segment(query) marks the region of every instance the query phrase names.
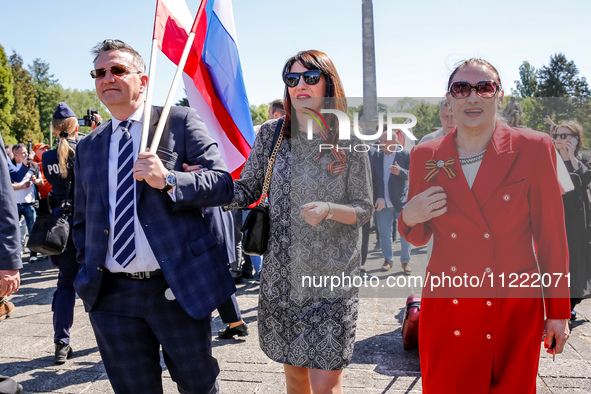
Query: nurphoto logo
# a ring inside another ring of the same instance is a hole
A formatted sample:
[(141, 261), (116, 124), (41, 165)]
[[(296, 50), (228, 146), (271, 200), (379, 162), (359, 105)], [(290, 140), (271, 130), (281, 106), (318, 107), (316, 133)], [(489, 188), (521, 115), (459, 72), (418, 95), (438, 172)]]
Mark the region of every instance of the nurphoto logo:
[[(337, 117), (339, 129), (339, 141), (347, 141), (351, 139), (351, 130), (358, 139), (365, 141), (376, 141), (384, 132), (384, 123), (387, 126), (386, 131), (388, 140), (392, 140), (392, 136), (397, 130), (401, 130), (410, 140), (416, 141), (417, 139), (413, 134), (410, 129), (417, 124), (417, 119), (412, 113), (396, 112), (378, 113), (378, 126), (376, 132), (365, 134), (359, 126), (359, 111), (353, 112), (353, 128), (351, 124), (348, 114), (336, 109), (326, 108), (321, 108), (320, 112), (308, 107), (304, 108), (310, 112), (304, 112), (311, 117), (307, 121), (307, 137), (309, 140), (313, 139), (313, 126), (315, 121), (321, 129), (328, 130), (328, 124), (323, 114), (331, 114)], [(320, 144), (319, 150), (329, 150), (334, 148), (348, 151), (365, 152), (369, 151), (371, 145), (367, 144), (361, 144), (341, 146), (333, 144)], [(394, 119), (405, 119), (404, 123), (394, 123)], [(398, 151), (403, 150), (402, 146), (398, 144), (395, 149)]]

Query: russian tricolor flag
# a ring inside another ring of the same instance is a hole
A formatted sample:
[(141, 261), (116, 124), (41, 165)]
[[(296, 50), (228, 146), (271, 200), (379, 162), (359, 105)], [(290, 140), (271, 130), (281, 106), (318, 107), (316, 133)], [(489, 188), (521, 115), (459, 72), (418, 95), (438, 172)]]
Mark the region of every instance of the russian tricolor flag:
[(178, 65), (190, 31), (195, 32), (195, 39), (184, 69), (183, 77), (190, 106), (196, 109), (208, 127), (219, 148), (234, 179), (238, 178), (254, 142), (255, 135), (238, 53), (232, 6), (231, 0), (202, 0), (194, 22), (185, 0), (157, 0), (154, 36), (162, 52), (173, 62)]

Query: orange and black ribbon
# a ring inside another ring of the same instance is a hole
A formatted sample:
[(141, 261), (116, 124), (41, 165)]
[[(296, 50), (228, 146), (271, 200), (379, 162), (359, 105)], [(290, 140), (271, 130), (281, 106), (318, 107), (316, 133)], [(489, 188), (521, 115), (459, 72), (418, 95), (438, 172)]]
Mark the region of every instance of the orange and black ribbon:
[[(343, 152), (338, 149), (338, 145), (335, 145), (334, 142), (336, 136), (331, 136), (328, 131), (328, 128), (322, 128), (321, 126), (320, 135), (323, 143), (330, 143), (333, 145), (330, 151), (333, 161), (330, 162), (328, 166), (328, 170), (334, 174), (338, 174), (342, 173), (345, 167), (346, 162), (347, 158), (344, 152)], [(320, 152), (315, 159), (319, 161), (321, 156), (322, 152)]]
[(426, 163), (426, 171), (428, 171), (427, 175), (423, 178), (428, 182), (431, 182), (438, 174), (442, 168), (450, 179), (455, 177), (458, 173), (452, 168), (455, 163), (455, 158), (451, 158), (444, 161), (442, 160), (437, 161), (433, 160), (428, 160)]

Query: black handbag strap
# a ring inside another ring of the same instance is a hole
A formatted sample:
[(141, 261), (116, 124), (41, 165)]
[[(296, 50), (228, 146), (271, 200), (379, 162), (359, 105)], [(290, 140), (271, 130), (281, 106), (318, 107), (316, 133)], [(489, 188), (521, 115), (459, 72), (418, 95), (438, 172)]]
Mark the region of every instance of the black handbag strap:
[(270, 157), (276, 144), (280, 134), (284, 120), (283, 116), (282, 118), (279, 118), (279, 120), (275, 130), (273, 142), (271, 146), (271, 153), (269, 154), (269, 158)]
[(270, 185), (270, 180), (273, 166), (277, 152), (282, 141), (282, 136), (281, 131), (283, 123), (283, 118), (280, 118), (277, 125), (275, 132), (272, 148), (268, 162), (267, 170), (265, 176), (260, 201), (258, 206), (265, 206), (265, 200), (267, 196)]

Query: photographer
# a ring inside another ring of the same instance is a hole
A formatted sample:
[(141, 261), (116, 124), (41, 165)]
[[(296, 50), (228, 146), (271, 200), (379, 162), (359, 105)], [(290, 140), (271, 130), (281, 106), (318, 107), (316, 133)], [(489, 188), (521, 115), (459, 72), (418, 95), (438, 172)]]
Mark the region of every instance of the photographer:
[[(52, 192), (49, 197), (50, 207), (54, 214), (59, 216), (66, 215), (71, 226), (72, 220), (74, 193), (74, 174), (73, 167), (76, 147), (78, 140), (78, 129), (79, 123), (76, 116), (66, 103), (60, 102), (54, 112), (51, 127), (54, 134), (59, 137), (59, 143), (57, 149), (45, 152), (42, 157), (42, 164), (45, 176), (52, 187)], [(79, 269), (79, 265), (76, 260), (76, 250), (73, 243), (71, 232), (65, 252), (59, 255), (50, 256), (51, 263), (59, 268), (59, 273), (57, 287), (53, 298), (55, 357), (55, 364), (63, 364), (73, 352), (70, 343), (70, 329), (73, 323), (75, 292), (73, 283)]]
[[(38, 203), (36, 195), (35, 186), (39, 186), (43, 183), (43, 179), (37, 178), (38, 169), (36, 165), (28, 162), (28, 155), (27, 146), (21, 142), (13, 146), (13, 151), (15, 163), (15, 169), (10, 174), (11, 181), (14, 191), (18, 209), (19, 218), (23, 217), (29, 234), (33, 227), (36, 216), (36, 207)], [(37, 259), (36, 252), (31, 251), (29, 261), (30, 263), (34, 263)], [(24, 252), (24, 244), (25, 234), (21, 233), (21, 243)]]
[(91, 109), (87, 109), (87, 115), (83, 116), (83, 119), (78, 119), (78, 122), (79, 126), (83, 126), (90, 127), (92, 131), (93, 130), (97, 128), (101, 123), (102, 119), (98, 110)]

